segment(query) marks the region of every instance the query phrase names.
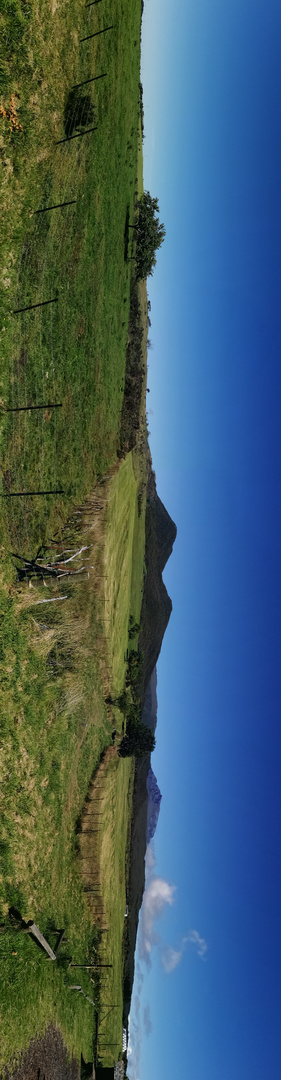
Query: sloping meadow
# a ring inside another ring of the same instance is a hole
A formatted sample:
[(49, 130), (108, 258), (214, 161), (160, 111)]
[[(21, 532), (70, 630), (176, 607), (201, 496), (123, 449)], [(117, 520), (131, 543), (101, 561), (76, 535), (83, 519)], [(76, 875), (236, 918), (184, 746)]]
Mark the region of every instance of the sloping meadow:
[[(4, 933), (0, 935), (0, 952), (3, 963), (0, 984), (0, 1010), (6, 1037), (1, 1046), (3, 1064), (51, 1020), (60, 1024), (68, 1049), (89, 1058), (92, 1054), (93, 1006), (67, 991), (78, 975), (69, 968), (67, 958), (83, 964), (93, 955), (98, 958), (100, 920), (91, 904), (78, 835), (78, 824), (93, 776), (115, 726), (117, 746), (122, 736), (122, 713), (106, 704), (108, 697), (124, 684), (129, 620), (139, 621), (142, 595), (144, 542), (144, 517), (138, 517), (138, 487), (130, 454), (99, 492), (86, 502), (79, 515), (79, 541), (89, 552), (89, 569), (71, 582), (45, 584), (34, 579), (31, 590), (27, 584), (4, 586), (2, 596), (2, 658), (0, 688), (1, 712), (1, 909)], [(113, 761), (103, 779), (103, 804), (109, 806), (111, 818), (104, 814), (101, 864), (102, 900), (109, 933), (108, 942), (113, 959), (112, 987), (122, 995), (122, 919), (124, 912), (128, 818), (127, 795), (132, 765), (119, 759), (115, 748)], [(49, 941), (55, 928), (64, 926), (68, 942), (62, 945), (57, 977), (49, 963), (24, 936), (13, 931), (8, 920), (11, 906), (19, 910), (25, 919), (34, 919)], [(97, 1001), (89, 973), (79, 970), (79, 982), (88, 996)], [(96, 859), (96, 837), (87, 838), (87, 858)], [(65, 600), (60, 606), (55, 600), (63, 587)], [(34, 985), (41, 987), (34, 1010)], [(120, 1016), (113, 1019), (119, 1022), (120, 1052), (122, 1034)], [(118, 818), (118, 830), (114, 828), (114, 805)], [(139, 559), (138, 592), (135, 565)], [(116, 863), (116, 878), (112, 882), (112, 869)]]
[[(17, 0), (4, 0), (0, 81), (0, 154), (2, 159), (0, 301), (1, 363), (0, 395), (1, 501), (0, 649), (1, 753), (2, 818), (0, 848), (2, 864), (0, 884), (3, 931), (0, 935), (1, 1068), (30, 1043), (30, 1038), (54, 1021), (61, 1029), (69, 1052), (91, 1059), (93, 1034), (93, 1004), (69, 988), (76, 980), (94, 1001), (96, 991), (86, 970), (75, 975), (68, 962), (97, 961), (99, 941), (84, 887), (78, 854), (76, 827), (92, 776), (111, 737), (112, 721), (104, 698), (123, 683), (130, 614), (138, 621), (141, 602), (144, 547), (144, 512), (138, 513), (138, 480), (131, 456), (117, 469), (129, 315), (130, 261), (124, 246), (125, 225), (136, 195), (140, 50), (140, 3), (112, 0), (87, 9), (80, 1), (23, 5)], [(12, 929), (8, 913), (12, 905), (27, 919), (35, 919), (50, 942), (56, 927), (65, 927), (67, 940), (55, 965), (47, 961), (28, 937)], [(77, 577), (64, 574), (74, 554)], [(124, 878), (119, 901), (123, 910)], [(117, 572), (124, 587), (116, 589)], [(138, 567), (132, 572), (136, 549)]]
[[(16, 491), (52, 489), (62, 493), (55, 499), (44, 497), (31, 500), (5, 499), (8, 532), (13, 543), (32, 544), (46, 535), (46, 518), (52, 531), (69, 513), (69, 504), (80, 502), (116, 457), (124, 383), (130, 295), (130, 251), (126, 255), (124, 240), (126, 221), (132, 215), (137, 186), (138, 111), (140, 56), (140, 4), (108, 0), (86, 9), (84, 2), (30, 4), (24, 16), (24, 5), (6, 0), (6, 22), (2, 31), (5, 61), (0, 74), (2, 113), (0, 124), (2, 242), (0, 256), (1, 404), (12, 409), (44, 404), (43, 410), (2, 413), (1, 457), (3, 493), (9, 496)], [(15, 101), (15, 111), (22, 131), (11, 120), (11, 100)]]

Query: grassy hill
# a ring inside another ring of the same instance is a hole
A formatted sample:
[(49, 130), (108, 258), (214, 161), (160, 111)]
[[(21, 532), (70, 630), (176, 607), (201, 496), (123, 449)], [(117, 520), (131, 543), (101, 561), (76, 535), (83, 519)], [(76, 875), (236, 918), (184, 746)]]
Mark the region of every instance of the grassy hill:
[[(129, 616), (139, 621), (142, 597), (145, 532), (145, 465), (143, 437), (120, 464), (121, 412), (125, 382), (132, 266), (124, 239), (138, 185), (139, 154), (140, 3), (112, 0), (87, 11), (81, 1), (21, 4), (19, 0), (4, 0), (1, 26), (3, 59), (0, 70), (1, 244), (0, 257), (1, 406), (0, 597), (1, 640), (0, 705), (1, 774), (0, 897), (3, 931), (0, 935), (0, 1014), (2, 1029), (0, 1064), (1, 1069), (52, 1022), (60, 1027), (68, 1051), (88, 1061), (92, 1057), (93, 1001), (98, 1004), (99, 988), (95, 973), (69, 968), (69, 956), (78, 964), (100, 958), (98, 921), (86, 893), (77, 828), (93, 778), (110, 739), (113, 723), (120, 729), (121, 715), (107, 708), (105, 698), (123, 687)], [(99, 859), (105, 916), (111, 929), (107, 947), (113, 959), (112, 993), (122, 994), (122, 928), (130, 805), (131, 766), (114, 755), (104, 778), (104, 827)], [(45, 545), (45, 563), (61, 550), (82, 551), (83, 574), (61, 580), (29, 575), (19, 584), (11, 553), (33, 560), (40, 545)], [(7, 917), (12, 904), (28, 919), (34, 919), (51, 943), (55, 927), (65, 926), (67, 941), (56, 964), (47, 961), (28, 936), (14, 930)], [(121, 1053), (121, 1013), (113, 1024), (115, 1047), (108, 1059)], [(105, 72), (105, 77), (88, 84), (71, 98), (72, 86)], [(13, 493), (37, 490), (56, 494), (13, 498)], [(84, 42), (79, 40), (113, 23), (113, 29)], [(90, 94), (93, 122), (83, 123), (91, 108), (80, 100)], [(72, 204), (39, 214), (34, 211), (63, 202)], [(90, 1002), (69, 987), (79, 981)], [(118, 843), (113, 825), (113, 809), (120, 823)], [(56, 145), (69, 131), (78, 138)], [(84, 127), (96, 126), (96, 131), (81, 135)], [(43, 305), (14, 315), (19, 308)], [(6, 413), (20, 407), (27, 411)]]
[[(0, 936), (0, 953), (6, 978), (0, 980), (0, 1009), (6, 1037), (1, 1044), (2, 1062), (28, 1044), (30, 1037), (54, 1019), (60, 1025), (68, 1048), (88, 1059), (92, 1054), (93, 1008), (67, 993), (67, 987), (75, 980), (74, 973), (64, 965), (63, 958), (71, 954), (75, 963), (83, 963), (99, 942), (93, 928), (98, 925), (88, 901), (77, 844), (77, 823), (85, 802), (92, 776), (110, 739), (113, 723), (121, 728), (121, 715), (116, 709), (114, 718), (105, 704), (106, 693), (122, 686), (125, 669), (125, 650), (128, 645), (128, 613), (139, 619), (142, 593), (142, 562), (139, 562), (138, 589), (136, 593), (136, 559), (143, 554), (140, 533), (144, 526), (137, 513), (137, 487), (130, 455), (108, 484), (102, 524), (99, 517), (96, 540), (92, 537), (91, 558), (99, 569), (98, 582), (94, 570), (85, 579), (67, 586), (68, 597), (59, 617), (53, 615), (53, 607), (46, 606), (42, 624), (38, 600), (46, 591), (40, 583), (30, 591), (11, 585), (2, 616), (2, 670), (0, 687), (2, 756), (1, 761), (1, 907), (3, 922), (12, 903), (26, 918), (34, 919), (48, 938), (55, 926), (65, 926), (69, 945), (61, 950), (61, 968), (56, 972), (25, 938), (11, 930)], [(125, 902), (125, 861), (129, 815), (120, 811), (130, 783), (131, 764), (115, 757), (109, 773), (103, 777), (103, 799), (119, 822), (119, 842), (105, 811), (102, 863), (102, 893), (109, 934), (108, 943), (114, 958), (113, 985), (122, 996), (122, 919)], [(95, 514), (90, 525), (90, 510), (86, 506), (80, 527), (82, 539), (89, 541), (95, 530)], [(91, 998), (94, 994), (87, 972), (79, 972), (79, 981)], [(115, 530), (119, 519), (130, 524), (131, 540), (128, 546), (127, 528)], [(117, 860), (119, 870), (112, 890), (112, 870)], [(123, 588), (116, 591), (116, 563)], [(119, 1017), (119, 1046), (122, 1038), (122, 1008)], [(34, 986), (40, 989), (34, 1006)], [(110, 554), (114, 553), (113, 566), (109, 565)], [(47, 592), (57, 596), (53, 585)], [(22, 984), (23, 964), (26, 978)]]
[[(0, 118), (0, 151), (2, 160), (1, 215), (3, 239), (0, 252), (1, 402), (11, 407), (48, 402), (62, 404), (62, 409), (2, 416), (2, 472), (4, 491), (61, 488), (67, 493), (58, 500), (6, 501), (8, 533), (13, 542), (29, 543), (46, 534), (46, 519), (59, 523), (68, 515), (70, 503), (80, 501), (90, 491), (98, 475), (104, 474), (115, 457), (120, 435), (120, 415), (123, 396), (129, 311), (130, 263), (124, 259), (124, 236), (127, 216), (131, 216), (137, 187), (138, 110), (140, 57), (140, 4), (114, 0), (87, 11), (83, 0), (66, 3), (31, 3), (25, 11), (19, 0), (6, 1), (2, 28), (3, 62), (0, 80), (2, 111)], [(74, 102), (71, 113), (74, 139), (56, 146), (57, 141), (65, 138), (65, 115), (73, 85), (105, 72), (105, 77), (80, 88), (78, 102), (89, 94), (94, 111), (94, 124), (81, 124), (80, 107)], [(12, 311), (58, 297), (56, 302), (15, 316)], [(38, 214), (33, 211), (74, 199), (74, 205)], [(80, 42), (83, 37), (113, 23), (113, 29), (88, 41)], [(11, 121), (12, 101), (21, 130)], [(96, 130), (79, 137), (83, 128), (96, 126)]]

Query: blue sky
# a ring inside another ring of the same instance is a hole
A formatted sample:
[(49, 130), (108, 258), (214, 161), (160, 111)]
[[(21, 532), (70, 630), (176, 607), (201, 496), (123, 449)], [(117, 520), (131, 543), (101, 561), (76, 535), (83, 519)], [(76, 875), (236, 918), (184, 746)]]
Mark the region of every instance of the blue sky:
[[(145, 0), (142, 41), (142, 73), (145, 106), (144, 185), (158, 198), (167, 236), (148, 286), (152, 306), (148, 385), (150, 440), (159, 493), (178, 527), (178, 538), (164, 576), (174, 606), (158, 666), (158, 729), (153, 765), (163, 796), (154, 849), (155, 865), (148, 870), (148, 893), (139, 940), (135, 992), (132, 1010), (132, 1056), (128, 1071), (133, 1080), (226, 1080), (279, 1080), (281, 1060), (280, 828), (281, 824), (281, 570), (281, 435), (281, 10), (279, 0), (175, 0)], [(150, 968), (143, 957), (145, 932), (151, 945)]]

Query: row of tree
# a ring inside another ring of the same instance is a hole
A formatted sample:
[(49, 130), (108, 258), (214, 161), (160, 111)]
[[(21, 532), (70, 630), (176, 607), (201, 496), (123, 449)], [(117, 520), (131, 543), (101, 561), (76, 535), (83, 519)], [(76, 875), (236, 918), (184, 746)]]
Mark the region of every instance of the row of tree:
[[(123, 757), (132, 756), (139, 758), (152, 751), (155, 747), (155, 738), (149, 728), (142, 723), (141, 716), (140, 683), (143, 664), (143, 654), (137, 650), (132, 649), (127, 657), (125, 684), (123, 691), (116, 697), (107, 699), (108, 703), (119, 708), (123, 715), (126, 726), (126, 730), (118, 749), (119, 756)], [(136, 627), (140, 629), (136, 624), (131, 626), (131, 631), (137, 632)]]

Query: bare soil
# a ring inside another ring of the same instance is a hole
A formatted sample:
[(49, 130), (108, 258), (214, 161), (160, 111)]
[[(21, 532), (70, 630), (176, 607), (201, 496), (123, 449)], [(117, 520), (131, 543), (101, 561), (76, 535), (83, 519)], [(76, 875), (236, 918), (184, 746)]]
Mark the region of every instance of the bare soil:
[(19, 1061), (12, 1070), (5, 1069), (2, 1080), (80, 1080), (80, 1064), (73, 1058), (69, 1061), (66, 1047), (63, 1042), (61, 1032), (52, 1023), (47, 1030), (44, 1036), (32, 1040), (28, 1049), (21, 1057)]

